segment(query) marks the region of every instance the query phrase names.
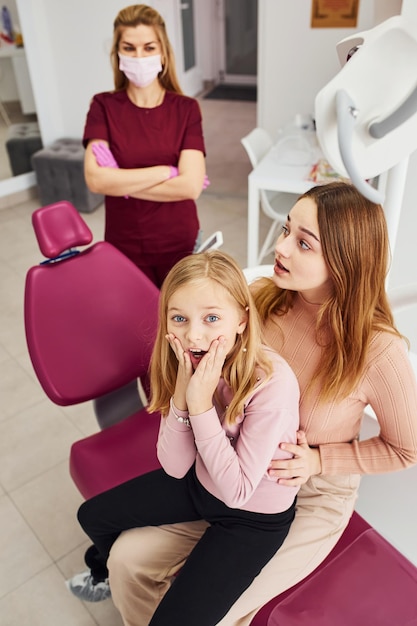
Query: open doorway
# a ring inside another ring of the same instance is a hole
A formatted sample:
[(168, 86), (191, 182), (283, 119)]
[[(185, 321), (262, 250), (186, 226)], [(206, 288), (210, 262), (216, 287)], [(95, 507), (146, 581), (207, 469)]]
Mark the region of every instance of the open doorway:
[(248, 85), (255, 86), (257, 81), (257, 28), (258, 0), (218, 0), (219, 4), (218, 14), (220, 35), (219, 40), (219, 82), (227, 84)]
[(195, 26), (197, 21), (196, 8), (194, 5), (194, 0), (187, 0), (187, 2), (178, 1), (178, 9), (180, 16), (180, 22), (179, 29), (181, 33), (181, 44), (178, 51), (178, 66), (181, 77), (181, 83), (185, 93), (192, 95), (200, 93), (203, 88), (203, 81), (201, 68), (197, 60), (196, 47), (196, 33)]

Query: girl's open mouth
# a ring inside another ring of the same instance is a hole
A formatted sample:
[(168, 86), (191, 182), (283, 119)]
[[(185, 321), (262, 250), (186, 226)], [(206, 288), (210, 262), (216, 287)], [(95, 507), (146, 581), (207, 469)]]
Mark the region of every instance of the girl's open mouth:
[(207, 350), (195, 350), (192, 348), (191, 347), (188, 351), (191, 357), (191, 359), (196, 359), (194, 360), (198, 361), (203, 358), (204, 355), (207, 354)]
[(199, 362), (202, 358), (207, 352), (208, 351), (200, 350), (190, 349), (188, 350), (191, 360), (191, 361), (194, 366), (198, 365)]

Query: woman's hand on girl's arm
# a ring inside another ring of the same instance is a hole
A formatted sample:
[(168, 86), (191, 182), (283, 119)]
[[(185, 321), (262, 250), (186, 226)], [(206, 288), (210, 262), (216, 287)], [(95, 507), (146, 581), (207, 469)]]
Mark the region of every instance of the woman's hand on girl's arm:
[(310, 477), (321, 473), (321, 465), (319, 448), (311, 448), (308, 444), (306, 436), (303, 431), (297, 431), (297, 444), (283, 443), (280, 447), (293, 455), (293, 459), (283, 460), (273, 460), (268, 471), (270, 476), (276, 478), (278, 483), (285, 486), (298, 486), (307, 482)]

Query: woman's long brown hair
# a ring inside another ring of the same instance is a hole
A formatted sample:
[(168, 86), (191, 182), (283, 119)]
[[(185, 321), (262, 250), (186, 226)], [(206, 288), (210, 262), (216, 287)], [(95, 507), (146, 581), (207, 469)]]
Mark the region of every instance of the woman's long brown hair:
[[(320, 380), (321, 388), (320, 396), (324, 400), (341, 394), (345, 397), (352, 391), (362, 375), (370, 342), (375, 331), (384, 330), (401, 336), (395, 326), (393, 316), (386, 293), (385, 284), (389, 261), (389, 242), (386, 221), (381, 205), (372, 203), (358, 192), (354, 186), (346, 183), (338, 182), (314, 187), (300, 197), (313, 199), (317, 207), (318, 223), (323, 254), (333, 285), (332, 293), (319, 310), (316, 330), (317, 342), (323, 347), (322, 358), (314, 378)], [(263, 322), (272, 314), (284, 315), (293, 304), (295, 292), (280, 289), (269, 279), (262, 279), (254, 285), (255, 302)]]

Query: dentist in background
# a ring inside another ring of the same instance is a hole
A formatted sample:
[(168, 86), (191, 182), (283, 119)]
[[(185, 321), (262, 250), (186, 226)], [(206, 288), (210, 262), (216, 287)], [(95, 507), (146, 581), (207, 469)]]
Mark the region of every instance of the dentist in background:
[(123, 8), (115, 18), (111, 59), (114, 76), (114, 91), (97, 94), (93, 97), (87, 116), (84, 133), (86, 183), (91, 191), (105, 195), (105, 239), (126, 255), (159, 287), (169, 270), (178, 260), (194, 251), (199, 231), (196, 201), (208, 182), (205, 172), (205, 150), (200, 107), (195, 99), (183, 95), (177, 78), (172, 50), (161, 15), (151, 7), (141, 4)]

